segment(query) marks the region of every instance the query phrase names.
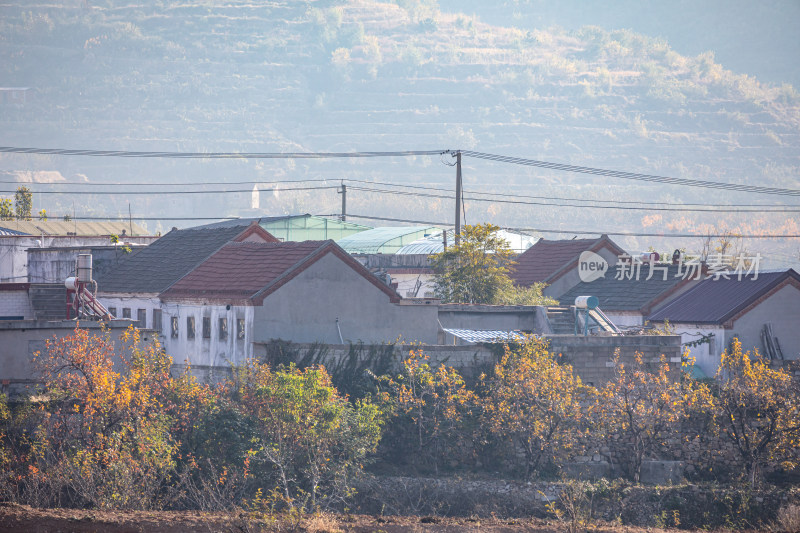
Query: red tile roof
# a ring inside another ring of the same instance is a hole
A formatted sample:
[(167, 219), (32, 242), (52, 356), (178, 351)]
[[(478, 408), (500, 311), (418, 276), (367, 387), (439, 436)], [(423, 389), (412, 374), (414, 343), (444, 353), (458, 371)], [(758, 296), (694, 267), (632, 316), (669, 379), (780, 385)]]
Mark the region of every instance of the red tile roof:
[(277, 243), (233, 242), (226, 245), (160, 295), (164, 299), (188, 298), (221, 299), (259, 304), (270, 294), (289, 281), (326, 254), (333, 253), (388, 295), (395, 302), (399, 297), (396, 292), (384, 284), (333, 242), (323, 241), (285, 242)]
[(230, 224), (223, 227), (197, 227), (171, 231), (146, 247), (133, 252), (129, 257), (125, 257), (113, 269), (97, 272), (96, 279), (99, 291), (107, 293), (159, 293), (166, 290), (229, 242), (248, 239), (269, 242), (278, 242), (278, 240), (258, 225), (240, 221), (232, 221), (240, 224)]
[(522, 286), (529, 286), (536, 282), (551, 282), (558, 278), (560, 273), (573, 263), (576, 263), (581, 253), (586, 250), (597, 251), (605, 245), (618, 254), (624, 254), (624, 250), (609, 239), (606, 234), (597, 239), (549, 240), (541, 239), (516, 259), (517, 263), (510, 274), (516, 284)]

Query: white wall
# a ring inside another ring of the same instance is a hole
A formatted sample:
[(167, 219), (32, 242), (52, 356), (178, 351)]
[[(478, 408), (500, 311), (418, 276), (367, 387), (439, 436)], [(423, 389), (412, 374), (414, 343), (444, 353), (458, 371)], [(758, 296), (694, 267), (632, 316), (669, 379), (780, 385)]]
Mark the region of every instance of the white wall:
[[(111, 244), (109, 236), (0, 236), (0, 282), (28, 282), (28, 258), (27, 249), (37, 247), (100, 246), (107, 246)], [(147, 244), (155, 240), (155, 237), (126, 237), (124, 241), (140, 244)], [(48, 280), (52, 282), (63, 282), (63, 280)]]
[[(183, 363), (187, 361), (192, 365), (205, 366), (218, 366), (241, 365), (253, 356), (253, 306), (239, 306), (209, 305), (202, 301), (183, 300), (179, 302), (173, 301), (165, 301), (162, 308), (164, 324), (161, 338), (167, 353), (172, 356), (175, 363)], [(194, 317), (195, 334), (193, 339), (188, 336), (187, 317)], [(203, 338), (203, 317), (210, 319), (210, 338)], [(221, 317), (227, 320), (227, 338), (222, 338), (219, 325)], [(244, 320), (244, 334), (241, 339), (237, 334), (237, 321), (240, 319)], [(177, 318), (177, 337), (172, 336), (172, 317)]]
[(137, 320), (137, 311), (143, 308), (146, 312), (146, 322), (143, 327), (159, 330), (158, 324), (153, 324), (153, 309), (161, 309), (161, 303), (156, 293), (135, 295), (114, 293), (107, 293), (99, 292), (97, 297), (101, 304), (111, 311), (115, 318), (123, 318), (123, 309), (127, 308), (131, 310), (131, 314), (130, 318), (135, 321)]
[(602, 309), (602, 305), (601, 309), (615, 325), (621, 328), (632, 327), (640, 327), (644, 325), (645, 319), (642, 313), (634, 312), (609, 311)]
[[(131, 318), (136, 321), (138, 309), (146, 309), (146, 322), (145, 327), (160, 330), (159, 339), (163, 347), (176, 363), (181, 364), (187, 361), (193, 365), (218, 365), (241, 364), (252, 356), (253, 308), (248, 306), (232, 306), (228, 310), (225, 305), (208, 305), (201, 300), (169, 301), (161, 301), (156, 294), (130, 295), (101, 293), (97, 296), (103, 305), (116, 308), (116, 317), (121, 318), (123, 314), (123, 308), (131, 308)], [(226, 318), (228, 327), (227, 340), (220, 337), (219, 318)], [(238, 339), (236, 331), (237, 319), (245, 319), (244, 338)], [(195, 332), (194, 340), (188, 337), (187, 319), (194, 316)], [(210, 318), (210, 338), (203, 338), (203, 317)], [(160, 309), (162, 314), (160, 327), (153, 323), (155, 309)], [(172, 336), (172, 317), (177, 317), (177, 337)]]
[(721, 325), (678, 323), (670, 323), (670, 327), (674, 330), (675, 334), (681, 335), (681, 342), (684, 346), (687, 343), (699, 340), (704, 335), (715, 334), (709, 343), (705, 343), (698, 346), (689, 347), (689, 357), (695, 358), (695, 365), (699, 367), (708, 377), (713, 377), (716, 373), (720, 363), (722, 351), (726, 348), (725, 331)]

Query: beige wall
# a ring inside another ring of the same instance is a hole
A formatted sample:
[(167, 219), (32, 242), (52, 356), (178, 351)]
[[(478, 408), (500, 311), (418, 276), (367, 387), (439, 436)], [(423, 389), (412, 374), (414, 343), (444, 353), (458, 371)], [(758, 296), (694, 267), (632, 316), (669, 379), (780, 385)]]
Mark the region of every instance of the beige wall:
[(757, 349), (760, 353), (764, 353), (761, 337), (761, 331), (766, 323), (771, 323), (774, 335), (778, 338), (785, 359), (790, 360), (800, 359), (800, 288), (787, 284), (732, 323), (732, 327), (726, 329), (725, 345), (729, 343), (733, 336), (738, 336), (742, 344), (743, 351)]
[(296, 342), (311, 342), (340, 343), (339, 330), (344, 341), (373, 343), (392, 342), (400, 338), (406, 341), (416, 341), (435, 344), (438, 336), (437, 305), (399, 305), (391, 302), (389, 296), (333, 254), (327, 254), (263, 301), (263, 305), (255, 308), (253, 342), (266, 342), (272, 339), (281, 339)]
[[(46, 350), (46, 341), (72, 334), (77, 326), (75, 321), (45, 321), (26, 320), (18, 321), (0, 322), (0, 391), (13, 395), (24, 391), (26, 386), (34, 384), (38, 378), (32, 363), (34, 352)], [(127, 321), (112, 321), (109, 325), (112, 340), (117, 344), (120, 336), (131, 323)], [(102, 335), (99, 322), (84, 321), (80, 323), (81, 328), (89, 330), (93, 335)], [(143, 337), (145, 341), (152, 339), (150, 331), (145, 331)]]

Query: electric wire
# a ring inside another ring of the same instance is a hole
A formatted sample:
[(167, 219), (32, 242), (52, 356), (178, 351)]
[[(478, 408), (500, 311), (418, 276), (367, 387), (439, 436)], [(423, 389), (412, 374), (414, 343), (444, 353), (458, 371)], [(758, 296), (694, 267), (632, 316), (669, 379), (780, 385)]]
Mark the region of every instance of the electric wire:
[[(503, 229), (524, 233), (541, 233), (583, 235), (598, 235), (644, 237), (677, 238), (712, 238), (731, 237), (731, 234), (708, 234), (655, 233), (610, 231), (604, 230), (581, 230), (515, 227), (511, 226), (499, 226)], [(353, 214), (348, 212), (347, 217), (360, 219), (410, 223), (446, 227), (453, 227), (453, 222), (441, 222), (372, 216)], [(734, 237), (745, 239), (767, 239), (790, 238), (800, 238), (800, 234), (742, 234)], [(326, 215), (330, 217), (339, 215)]]
[[(716, 207), (795, 207), (800, 208), (800, 205), (750, 204), (717, 204), (695, 203), (653, 202), (634, 200), (616, 200), (577, 198), (568, 197), (528, 195), (519, 194), (501, 193), (462, 189), (464, 193), (504, 197), (570, 201), (585, 202), (632, 204), (666, 206), (693, 206)], [(448, 192), (453, 195), (455, 190), (447, 188), (441, 188), (417, 185), (412, 185), (352, 179), (345, 179), (350, 183), (358, 183), (387, 186)]]
[(152, 158), (201, 159), (316, 159), (349, 158), (398, 157), (418, 156), (423, 155), (428, 156), (448, 154), (452, 150), (420, 150), (398, 151), (330, 152), (187, 152), (149, 151), (121, 151), (99, 150), (25, 147), (0, 147), (0, 153), (9, 153), (43, 155), (103, 157)]
[[(252, 193), (254, 189), (237, 189), (215, 190), (192, 189), (190, 190), (166, 191), (132, 190), (124, 191), (31, 191), (32, 194), (86, 195), (151, 195), (156, 194), (161, 195), (182, 194), (217, 194), (240, 193)], [(338, 186), (318, 186), (314, 187), (308, 187), (286, 188), (278, 189), (277, 192), (294, 191), (336, 189)], [(17, 191), (0, 190), (0, 193), (14, 193)], [(272, 192), (267, 190), (266, 192)]]
[[(714, 209), (659, 207), (653, 206), (626, 206), (590, 205), (559, 203), (553, 203), (517, 200), (471, 197), (463, 196), (464, 201), (486, 202), (522, 205), (535, 205), (555, 207), (572, 207), (590, 209), (635, 210), (677, 212), (704, 212), (727, 213), (760, 213), (773, 212), (777, 213), (790, 212), (800, 212), (800, 206), (790, 208), (766, 206), (760, 209)], [(347, 189), (386, 194), (391, 194), (405, 196), (427, 197), (431, 198), (450, 199), (450, 196), (404, 191), (397, 191), (349, 185)]]
[(759, 194), (769, 194), (785, 196), (800, 196), (800, 190), (718, 182), (706, 181), (644, 174), (587, 167), (557, 163), (471, 151), (461, 151), (463, 156), (504, 163), (536, 167), (568, 172), (642, 181), (684, 186), (720, 189)]

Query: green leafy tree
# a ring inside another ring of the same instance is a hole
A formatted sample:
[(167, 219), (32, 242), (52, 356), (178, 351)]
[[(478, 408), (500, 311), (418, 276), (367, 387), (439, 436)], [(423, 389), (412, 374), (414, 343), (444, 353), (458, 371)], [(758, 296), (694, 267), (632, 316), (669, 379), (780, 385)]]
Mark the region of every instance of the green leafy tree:
[(522, 287), (512, 284), (511, 286), (500, 291), (496, 300), (497, 304), (514, 305), (544, 306), (553, 305), (559, 305), (556, 299), (543, 295), (543, 290), (547, 285), (541, 282), (537, 282), (528, 287)]
[(800, 387), (785, 370), (773, 370), (757, 351), (751, 356), (750, 352), (743, 352), (740, 340), (734, 339), (731, 349), (723, 353), (717, 376), (721, 383), (713, 406), (722, 434), (733, 442), (743, 461), (751, 485), (757, 481), (759, 472), (766, 463), (781, 464), (788, 468), (797, 466), (797, 450), (800, 446)]
[(253, 461), (267, 464), (263, 477), (273, 474), (286, 505), (313, 509), (339, 501), (351, 493), (349, 478), (358, 473), (368, 454), (374, 451), (380, 439), (382, 415), (376, 404), (366, 401), (359, 401), (354, 405), (338, 393), (324, 367), (311, 367), (301, 370), (293, 366), (280, 370), (273, 370), (266, 364), (253, 361), (241, 370), (236, 387), (240, 409), (255, 419), (260, 442), (253, 456)]
[(507, 242), (496, 235), (499, 227), (488, 223), (472, 226), (468, 225), (463, 228), (459, 243), (438, 254), (431, 256), (434, 273), (435, 294), (445, 303), (478, 303), (491, 304), (498, 303), (502, 295), (513, 290), (509, 270), (514, 263), (513, 259), (514, 255)]
[(13, 205), (11, 200), (7, 198), (2, 198), (0, 201), (0, 220), (13, 220), (15, 215), (14, 214)]
[(25, 186), (21, 186), (17, 188), (14, 201), (16, 218), (22, 220), (31, 220), (32, 204), (32, 192)]

